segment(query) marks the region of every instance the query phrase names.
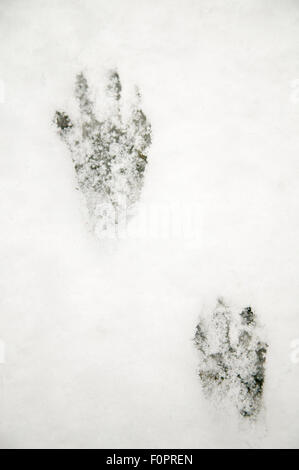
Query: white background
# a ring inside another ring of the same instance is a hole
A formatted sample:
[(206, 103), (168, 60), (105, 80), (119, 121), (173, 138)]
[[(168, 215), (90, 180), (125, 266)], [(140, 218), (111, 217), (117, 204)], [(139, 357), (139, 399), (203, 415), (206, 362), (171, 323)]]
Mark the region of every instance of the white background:
[[(299, 77), (299, 3), (295, 0), (209, 0), (26, 0), (0, 0), (1, 155), (0, 159), (1, 251), (0, 339), (5, 342), (5, 363), (0, 365), (0, 447), (187, 447), (299, 447), (299, 364), (291, 361), (291, 342), (299, 337), (298, 171), (299, 167), (299, 95), (296, 91)], [(90, 233), (75, 180), (70, 156), (50, 124), (56, 108), (72, 110), (74, 76), (83, 69), (90, 80), (95, 99), (106, 69), (117, 66), (126, 97), (136, 82), (142, 89), (144, 108), (153, 126), (153, 139), (142, 202), (146, 204), (160, 203), (197, 206), (200, 225), (199, 240), (161, 239), (99, 241)], [(269, 346), (265, 392), (265, 409), (255, 426), (240, 424), (233, 411), (218, 409), (204, 399), (196, 372), (197, 356), (192, 340), (200, 312), (211, 312), (219, 295), (234, 306), (252, 305), (262, 322)]]

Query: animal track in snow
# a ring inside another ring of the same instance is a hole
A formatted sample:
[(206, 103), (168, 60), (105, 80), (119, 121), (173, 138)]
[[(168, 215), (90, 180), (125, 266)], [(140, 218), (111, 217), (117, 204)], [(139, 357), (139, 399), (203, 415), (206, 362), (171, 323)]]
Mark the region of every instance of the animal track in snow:
[(263, 390), (265, 375), (265, 362), (268, 345), (260, 339), (256, 316), (250, 306), (243, 309), (237, 316), (224, 304), (223, 300), (219, 299), (217, 306), (209, 320), (201, 319), (197, 325), (194, 341), (199, 353), (200, 363), (198, 371), (204, 393), (208, 397), (219, 399), (226, 397), (233, 401), (242, 417), (256, 418), (262, 406)]
[(79, 189), (84, 194), (93, 228), (105, 230), (111, 227), (117, 231), (117, 227), (121, 220), (127, 216), (134, 205), (138, 200), (143, 186), (145, 169), (147, 164), (147, 150), (151, 143), (151, 126), (140, 105), (141, 96), (138, 89), (135, 90), (135, 99), (130, 108), (130, 113), (127, 119), (123, 117), (121, 105), (121, 92), (122, 88), (119, 76), (116, 70), (110, 70), (106, 87), (106, 102), (108, 113), (104, 118), (96, 118), (94, 104), (90, 99), (88, 81), (82, 72), (76, 76), (75, 96), (79, 106), (80, 118), (74, 121), (63, 111), (56, 111), (54, 120), (60, 136), (66, 144), (70, 151), (76, 174)]

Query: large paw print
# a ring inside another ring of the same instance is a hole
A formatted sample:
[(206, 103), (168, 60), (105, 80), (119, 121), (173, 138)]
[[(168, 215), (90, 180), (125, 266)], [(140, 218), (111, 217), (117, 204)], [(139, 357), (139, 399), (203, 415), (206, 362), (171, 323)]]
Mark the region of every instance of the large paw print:
[(56, 111), (54, 119), (59, 134), (69, 148), (73, 162), (79, 188), (85, 197), (91, 218), (97, 223), (102, 222), (103, 226), (112, 225), (116, 226), (121, 218), (138, 199), (143, 185), (145, 168), (147, 163), (147, 150), (151, 143), (151, 126), (140, 106), (140, 92), (136, 89), (135, 98), (128, 117), (123, 117), (121, 102), (121, 84), (119, 76), (115, 70), (110, 70), (106, 86), (106, 105), (108, 111), (104, 117), (96, 118), (94, 103), (90, 100), (88, 83), (83, 73), (77, 74), (75, 88), (75, 96), (79, 106), (79, 118), (73, 121), (64, 111)]

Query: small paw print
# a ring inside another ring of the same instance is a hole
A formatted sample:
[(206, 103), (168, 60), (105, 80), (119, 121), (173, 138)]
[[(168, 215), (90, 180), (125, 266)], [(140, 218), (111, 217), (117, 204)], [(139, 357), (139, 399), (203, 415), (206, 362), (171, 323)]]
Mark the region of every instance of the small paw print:
[(233, 401), (241, 416), (253, 418), (257, 417), (262, 405), (263, 389), (265, 377), (265, 364), (268, 345), (259, 338), (256, 315), (250, 306), (246, 307), (237, 315), (233, 315), (232, 310), (219, 298), (217, 306), (209, 320), (205, 319), (200, 320), (197, 326), (194, 341), (199, 352), (200, 362), (198, 373), (206, 396), (220, 398), (229, 397)]

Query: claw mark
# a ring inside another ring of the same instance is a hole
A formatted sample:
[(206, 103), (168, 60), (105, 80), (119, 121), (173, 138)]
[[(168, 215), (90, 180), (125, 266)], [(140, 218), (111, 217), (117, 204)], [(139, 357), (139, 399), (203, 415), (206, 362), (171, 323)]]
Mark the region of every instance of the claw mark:
[(63, 111), (56, 111), (54, 119), (59, 135), (69, 148), (74, 165), (79, 188), (85, 196), (90, 216), (94, 226), (101, 222), (103, 227), (108, 225), (116, 227), (120, 220), (139, 198), (142, 189), (147, 161), (146, 151), (151, 143), (151, 126), (140, 106), (141, 96), (139, 90), (135, 89), (135, 101), (131, 106), (130, 116), (126, 119), (123, 118), (121, 110), (121, 92), (122, 88), (119, 75), (116, 70), (111, 70), (108, 75), (108, 82), (106, 86), (106, 100), (110, 114), (103, 120), (97, 119), (94, 109), (94, 105), (89, 96), (89, 88), (87, 80), (83, 73), (79, 73), (76, 78), (75, 96), (79, 106), (80, 118), (73, 122), (69, 116)]
[[(241, 313), (235, 318), (229, 308), (224, 303), (222, 299), (218, 299), (218, 304), (209, 322), (201, 319), (197, 326), (194, 341), (200, 357), (200, 366), (198, 372), (206, 397), (212, 397), (216, 395), (221, 398), (228, 396), (235, 404), (240, 414), (244, 417), (256, 418), (261, 408), (265, 373), (265, 362), (268, 345), (260, 340), (257, 333), (256, 315), (250, 306), (243, 309)], [(233, 339), (232, 329), (237, 333)]]

